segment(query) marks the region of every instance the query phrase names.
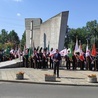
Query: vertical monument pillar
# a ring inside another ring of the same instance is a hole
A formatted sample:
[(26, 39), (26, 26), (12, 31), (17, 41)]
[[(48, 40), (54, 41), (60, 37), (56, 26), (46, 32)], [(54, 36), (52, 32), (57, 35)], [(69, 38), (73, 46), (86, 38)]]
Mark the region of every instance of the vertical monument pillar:
[(33, 42), (32, 44), (33, 38), (33, 21), (31, 21), (31, 25), (30, 36), (30, 48), (32, 48)]
[(35, 46), (36, 47), (40, 46), (40, 26), (42, 22), (43, 21), (39, 18), (26, 18), (25, 21), (26, 35), (26, 46), (27, 48)]

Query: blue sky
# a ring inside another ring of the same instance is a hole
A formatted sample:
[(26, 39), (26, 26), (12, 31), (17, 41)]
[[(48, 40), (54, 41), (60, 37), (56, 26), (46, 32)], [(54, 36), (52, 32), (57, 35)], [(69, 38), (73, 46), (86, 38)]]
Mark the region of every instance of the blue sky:
[(0, 32), (2, 28), (3, 29), (7, 30), (8, 32), (12, 30), (15, 30), (20, 38), (21, 40), (24, 31), (25, 29), (25, 18), (40, 18), (44, 21), (43, 22), (59, 13), (63, 11), (69, 11), (69, 13), (68, 24), (70, 28), (76, 28), (85, 26), (88, 21), (97, 20), (98, 22), (98, 0), (0, 0)]

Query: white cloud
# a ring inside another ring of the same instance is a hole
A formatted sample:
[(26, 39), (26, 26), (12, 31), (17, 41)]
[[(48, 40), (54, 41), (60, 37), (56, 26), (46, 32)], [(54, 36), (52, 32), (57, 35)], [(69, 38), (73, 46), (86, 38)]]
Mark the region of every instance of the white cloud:
[(18, 2), (22, 2), (24, 0), (14, 0), (12, 1)]
[(21, 16), (21, 14), (19, 13), (17, 13), (17, 16)]

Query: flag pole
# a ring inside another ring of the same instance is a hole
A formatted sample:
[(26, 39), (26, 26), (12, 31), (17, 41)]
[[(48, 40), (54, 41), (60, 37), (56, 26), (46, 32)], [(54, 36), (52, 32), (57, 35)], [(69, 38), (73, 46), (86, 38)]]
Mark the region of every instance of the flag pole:
[(21, 64), (21, 42), (20, 44), (20, 51), (17, 52), (19, 52), (20, 60), (19, 67)]
[(50, 50), (50, 48), (49, 50), (50, 46), (50, 41), (48, 41), (48, 54)]
[[(86, 52), (87, 54), (88, 48), (88, 38), (87, 41)], [(87, 66), (88, 70), (90, 67), (88, 63)], [(86, 56), (86, 60), (87, 62), (87, 58)]]
[(88, 40), (87, 38), (87, 42), (86, 53), (88, 50)]
[(78, 48), (79, 50), (78, 41), (78, 37), (76, 35), (76, 42), (74, 51), (74, 55), (76, 51), (77, 53)]
[[(93, 70), (96, 70), (96, 55), (95, 58), (95, 69)], [(95, 45), (95, 36), (94, 38), (94, 45)], [(94, 46), (94, 47), (95, 47), (95, 46)]]

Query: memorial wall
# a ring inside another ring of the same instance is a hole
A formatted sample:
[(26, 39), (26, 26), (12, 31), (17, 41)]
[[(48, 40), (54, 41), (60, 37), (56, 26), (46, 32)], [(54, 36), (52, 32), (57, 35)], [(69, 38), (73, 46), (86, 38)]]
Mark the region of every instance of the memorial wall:
[(67, 25), (69, 11), (65, 11), (63, 12), (62, 12), (58, 14), (44, 22), (42, 22), (41, 18), (26, 18), (25, 20), (26, 36), (26, 47), (28, 48), (33, 46), (37, 47), (39, 46), (45, 48), (49, 46), (51, 48), (62, 50), (64, 47), (64, 41), (66, 33)]

